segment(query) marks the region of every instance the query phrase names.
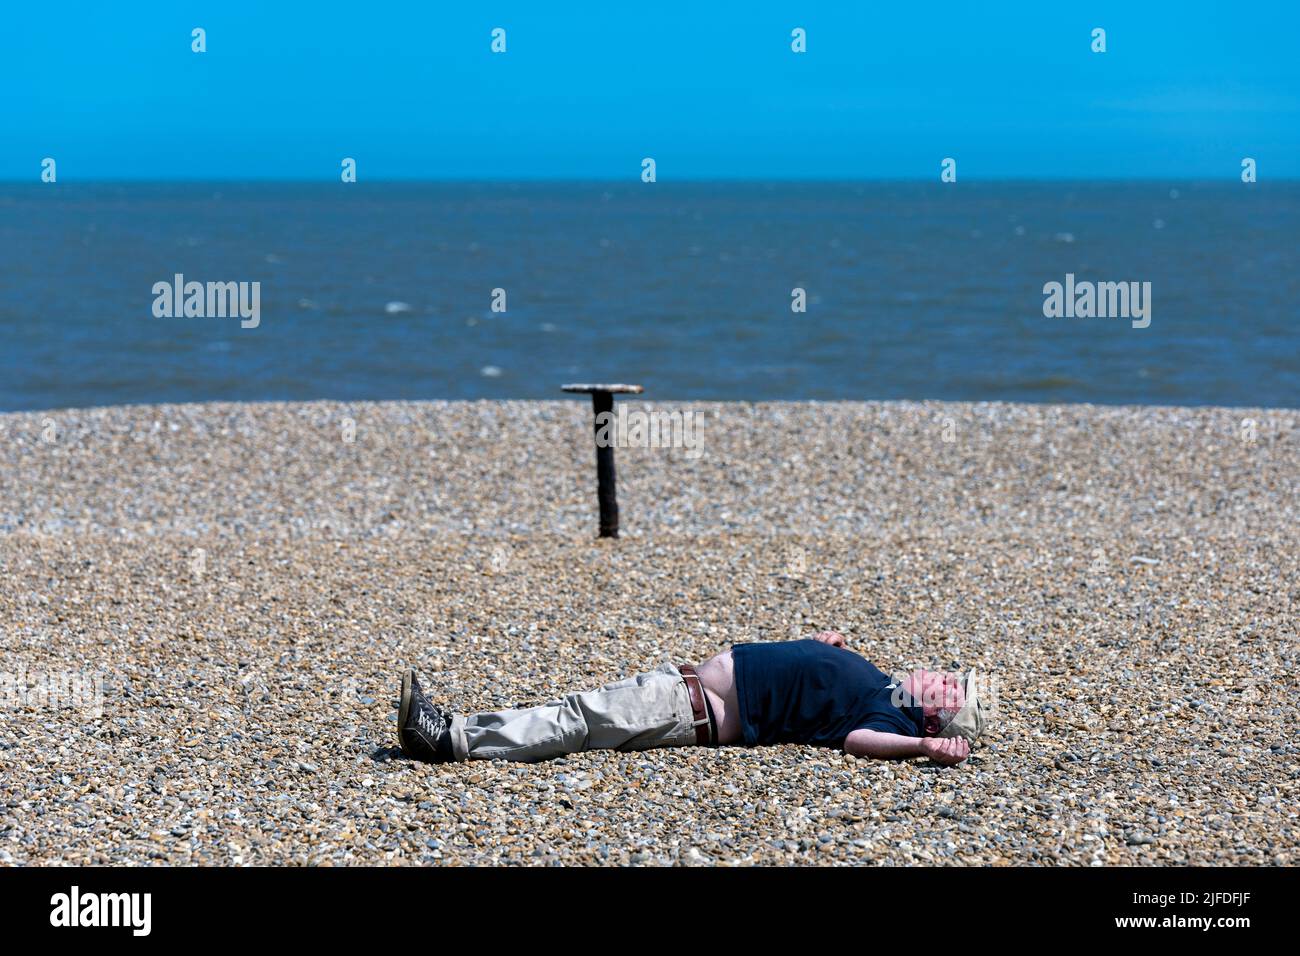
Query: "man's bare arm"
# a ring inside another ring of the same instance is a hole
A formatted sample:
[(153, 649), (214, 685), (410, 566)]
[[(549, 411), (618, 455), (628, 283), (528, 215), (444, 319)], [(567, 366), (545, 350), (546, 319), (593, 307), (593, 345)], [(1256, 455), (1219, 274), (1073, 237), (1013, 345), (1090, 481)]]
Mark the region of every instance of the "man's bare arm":
[(923, 738), (914, 737), (866, 729), (858, 729), (851, 732), (846, 738), (844, 745), (845, 752), (857, 757), (866, 757), (878, 759), (897, 759), (923, 756), (922, 744)]
[(853, 731), (845, 738), (844, 751), (853, 756), (880, 759), (902, 759), (920, 756), (926, 756), (936, 763), (946, 765), (958, 764), (969, 755), (969, 743), (962, 737), (942, 738), (919, 738), (862, 728)]

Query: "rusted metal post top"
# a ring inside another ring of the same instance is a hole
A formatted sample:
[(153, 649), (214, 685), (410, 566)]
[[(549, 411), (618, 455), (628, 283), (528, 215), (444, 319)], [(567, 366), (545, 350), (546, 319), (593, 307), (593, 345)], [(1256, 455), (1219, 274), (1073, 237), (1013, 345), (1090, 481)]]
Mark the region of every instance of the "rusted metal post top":
[(623, 384), (575, 384), (562, 385), (562, 391), (576, 393), (584, 393), (639, 394), (643, 392), (643, 387), (639, 385)]
[[(600, 520), (599, 537), (617, 538), (619, 531), (619, 516), (616, 498), (616, 481), (614, 459), (614, 443), (609, 440), (609, 421), (602, 422), (601, 415), (612, 412), (615, 394), (640, 394), (643, 390), (641, 385), (619, 384), (575, 384), (564, 384), (561, 389), (566, 392), (591, 394), (594, 414), (594, 430), (596, 438), (596, 446), (598, 497)], [(604, 440), (602, 440), (602, 424), (604, 428)]]

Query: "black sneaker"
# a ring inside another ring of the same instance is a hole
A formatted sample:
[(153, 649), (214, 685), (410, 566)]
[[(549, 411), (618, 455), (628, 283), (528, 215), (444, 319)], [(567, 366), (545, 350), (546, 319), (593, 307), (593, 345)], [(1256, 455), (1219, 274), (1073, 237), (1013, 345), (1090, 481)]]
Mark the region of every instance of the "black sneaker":
[(451, 762), (455, 760), (450, 733), (451, 715), (441, 708), (430, 703), (423, 693), (412, 669), (404, 673), (398, 719), (399, 723), (399, 743), (404, 754), (414, 759), (434, 763)]

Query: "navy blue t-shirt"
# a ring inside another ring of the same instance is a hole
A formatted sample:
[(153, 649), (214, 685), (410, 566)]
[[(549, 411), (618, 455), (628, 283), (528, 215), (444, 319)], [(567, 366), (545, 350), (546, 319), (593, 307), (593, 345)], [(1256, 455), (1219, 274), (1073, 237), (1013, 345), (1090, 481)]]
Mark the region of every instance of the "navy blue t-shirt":
[(738, 644), (732, 648), (743, 741), (748, 746), (785, 743), (797, 743), (841, 748), (849, 732), (863, 728), (915, 737), (922, 735), (920, 707), (894, 705), (890, 678), (855, 652), (810, 639), (786, 642)]

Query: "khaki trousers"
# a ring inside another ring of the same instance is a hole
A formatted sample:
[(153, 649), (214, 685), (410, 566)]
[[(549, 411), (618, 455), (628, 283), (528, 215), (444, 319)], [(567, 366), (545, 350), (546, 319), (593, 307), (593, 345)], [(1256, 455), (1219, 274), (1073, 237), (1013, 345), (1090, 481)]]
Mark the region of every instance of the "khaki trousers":
[(599, 690), (571, 694), (540, 706), (454, 717), (450, 726), (455, 759), (500, 759), (516, 761), (538, 761), (584, 750), (601, 749), (632, 751), (659, 747), (695, 745), (696, 731), (689, 693), (684, 679), (676, 667), (668, 662), (653, 671), (602, 686)]

